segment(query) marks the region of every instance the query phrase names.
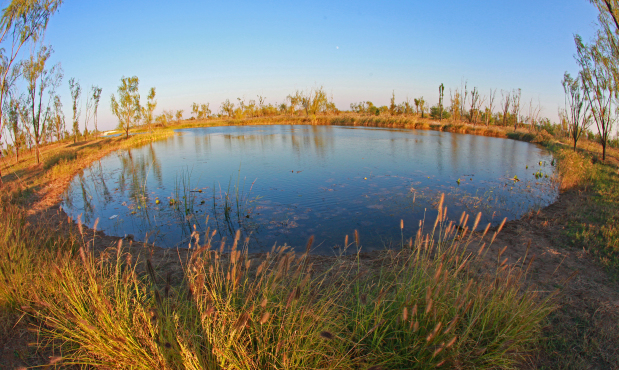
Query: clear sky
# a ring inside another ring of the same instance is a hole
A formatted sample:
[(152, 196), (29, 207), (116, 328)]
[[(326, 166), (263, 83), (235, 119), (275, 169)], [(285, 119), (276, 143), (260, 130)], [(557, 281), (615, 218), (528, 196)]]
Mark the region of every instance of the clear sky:
[(68, 123), (71, 117), (68, 81), (72, 76), (79, 80), (84, 91), (96, 84), (103, 88), (99, 118), (99, 129), (112, 129), (118, 124), (110, 109), (110, 94), (115, 93), (122, 76), (139, 76), (143, 104), (150, 87), (156, 87), (158, 104), (156, 115), (164, 109), (185, 109), (185, 118), (189, 117), (191, 102), (210, 103), (212, 111), (218, 111), (222, 101), (228, 98), (235, 102), (237, 97), (253, 99), (259, 94), (265, 96), (268, 102), (281, 102), (297, 89), (305, 89), (322, 85), (332, 95), (339, 109), (349, 109), (349, 103), (369, 100), (378, 105), (387, 105), (394, 89), (397, 102), (422, 96), (432, 105), (438, 101), (438, 84), (445, 83), (446, 94), (466, 81), (486, 95), (490, 88), (504, 89), (521, 88), (526, 103), (532, 98), (543, 106), (543, 115), (556, 119), (558, 106), (563, 104), (563, 91), (560, 83), (564, 71), (576, 72), (573, 35), (578, 32), (588, 41), (595, 32), (596, 11), (587, 0), (377, 1), (223, 1), (65, 0), (58, 13), (51, 20), (44, 40), (55, 49), (53, 62), (61, 62), (65, 77), (59, 92), (62, 96)]

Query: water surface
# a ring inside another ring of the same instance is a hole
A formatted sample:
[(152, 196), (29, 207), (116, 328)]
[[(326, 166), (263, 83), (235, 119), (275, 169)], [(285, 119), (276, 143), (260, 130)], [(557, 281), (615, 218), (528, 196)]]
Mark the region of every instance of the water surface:
[(147, 240), (163, 247), (187, 246), (193, 231), (204, 232), (209, 227), (217, 230), (216, 240), (222, 237), (232, 238), (238, 228), (249, 239), (251, 252), (269, 250), (276, 243), (302, 247), (310, 235), (315, 235), (315, 253), (332, 253), (343, 245), (345, 237), (358, 229), (363, 249), (368, 250), (393, 246), (401, 241), (400, 220), (404, 221), (404, 238), (414, 235), (421, 219), (433, 223), (437, 213), (435, 207), (441, 193), (445, 193), (449, 219), (458, 220), (463, 211), (475, 214), (482, 212), (482, 225), (519, 218), (526, 211), (551, 204), (558, 195), (552, 156), (540, 146), (513, 140), (434, 131), (326, 126), (279, 125), (275, 126), (240, 126), (182, 129), (173, 137), (137, 148), (118, 151), (91, 166), (75, 177), (63, 198), (62, 208), (75, 219), (81, 214), (84, 222), (91, 226), (99, 219), (98, 227), (108, 234), (121, 236), (132, 234), (137, 240)]

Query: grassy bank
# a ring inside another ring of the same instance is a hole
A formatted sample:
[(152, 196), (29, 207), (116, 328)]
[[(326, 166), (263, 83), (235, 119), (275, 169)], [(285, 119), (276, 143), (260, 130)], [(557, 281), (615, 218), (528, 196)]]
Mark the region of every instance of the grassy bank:
[(86, 231), (68, 237), (45, 229), (26, 227), (23, 210), (13, 205), (3, 205), (4, 221), (0, 233), (2, 244), (0, 298), (4, 335), (15, 328), (12, 323), (18, 318), (39, 336), (39, 344), (50, 350), (49, 363), (67, 365), (90, 365), (98, 368), (133, 369), (299, 369), (330, 368), (347, 369), (454, 368), (508, 368), (527, 360), (540, 339), (541, 323), (553, 308), (551, 302), (522, 287), (528, 265), (497, 263), (492, 273), (480, 275), (476, 272), (485, 246), (473, 246), (481, 253), (468, 253), (472, 224), (437, 221), (435, 239), (419, 230), (402, 249), (377, 260), (374, 268), (366, 268), (356, 259), (338, 259), (325, 269), (314, 269), (309, 253), (296, 254), (283, 247), (275, 248), (265, 256), (249, 256), (236, 238), (229, 253), (223, 253), (207, 239), (194, 245), (184, 261), (184, 276), (178, 281), (119, 243), (116, 247), (96, 255), (88, 246), (93, 234)]
[[(527, 279), (528, 263), (504, 263), (500, 257), (488, 270), (482, 253), (466, 254), (479, 248), (467, 228), (439, 221), (440, 234), (409, 230), (412, 241), (400, 250), (382, 255), (365, 264), (360, 258), (336, 258), (318, 268), (310, 257), (279, 248), (266, 256), (249, 256), (235, 240), (236, 253), (222, 253), (204, 237), (183, 260), (184, 272), (178, 276), (148, 266), (146, 251), (125, 246), (99, 254), (92, 249), (92, 231), (61, 232), (52, 226), (28, 224), (27, 210), (47, 199), (54, 201), (77, 171), (117, 149), (137, 146), (172, 135), (170, 127), (128, 139), (112, 138), (44, 147), (42, 164), (34, 165), (33, 155), (25, 154), (19, 163), (2, 168), (6, 184), (0, 211), (0, 326), (2, 338), (28, 337), (13, 357), (25, 364), (88, 364), (100, 368), (234, 368), (238, 369), (293, 368), (395, 369), (400, 368), (502, 368), (536, 366), (534, 358), (540, 346), (548, 368), (578, 368), (619, 366), (612, 358), (613, 345), (604, 344), (619, 333), (617, 322), (600, 330), (595, 305), (582, 310), (567, 305), (551, 314), (556, 302), (547, 293), (537, 295)], [(577, 189), (580, 195), (570, 212), (557, 221), (563, 229), (557, 247), (585, 250), (587, 257), (603, 265), (611, 276), (619, 272), (617, 218), (619, 213), (616, 151), (611, 151), (607, 163), (599, 163), (597, 145), (584, 141), (576, 152), (544, 133), (406, 118), (335, 116), (314, 118), (278, 117), (270, 119), (186, 121), (172, 128), (224, 125), (314, 124), (427, 129), (516, 139), (544, 144), (557, 157), (562, 190)]]

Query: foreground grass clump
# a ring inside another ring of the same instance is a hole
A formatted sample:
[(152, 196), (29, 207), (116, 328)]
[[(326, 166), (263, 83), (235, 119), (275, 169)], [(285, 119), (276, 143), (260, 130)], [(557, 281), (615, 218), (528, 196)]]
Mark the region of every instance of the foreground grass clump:
[[(468, 215), (455, 224), (439, 218), (430, 232), (425, 235), (423, 228), (398, 251), (393, 251), (373, 262), (376, 266), (367, 266), (359, 255), (339, 257), (329, 264), (312, 264), (311, 239), (304, 254), (296, 254), (284, 245), (262, 255), (249, 255), (236, 237), (230, 249), (213, 243), (213, 233), (194, 237), (194, 243), (183, 261), (184, 275), (180, 277), (155, 269), (149, 260), (145, 260), (119, 242), (116, 248), (97, 254), (90, 249), (90, 238), (84, 233), (73, 239), (61, 239), (35, 231), (27, 239), (23, 214), (13, 208), (2, 210), (13, 215), (2, 220), (0, 262), (1, 269), (0, 298), (5, 311), (23, 312), (42, 335), (42, 346), (54, 347), (63, 364), (90, 365), (99, 368), (138, 369), (304, 369), (325, 368), (349, 369), (384, 368), (507, 368), (519, 364), (532, 352), (540, 334), (540, 324), (553, 308), (550, 302), (523, 288), (526, 266), (520, 263), (508, 264), (499, 257), (492, 274), (477, 274), (480, 258), (490, 246), (473, 250), (471, 243), (475, 238), (467, 226)], [(349, 247), (360, 246), (356, 237)]]

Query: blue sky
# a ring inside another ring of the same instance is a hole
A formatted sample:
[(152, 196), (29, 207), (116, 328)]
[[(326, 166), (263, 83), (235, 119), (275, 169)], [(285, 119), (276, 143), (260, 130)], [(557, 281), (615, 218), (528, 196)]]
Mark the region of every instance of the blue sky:
[(115, 93), (122, 76), (139, 76), (143, 102), (150, 87), (157, 87), (158, 113), (165, 109), (185, 109), (185, 117), (189, 117), (191, 102), (208, 103), (215, 112), (223, 100), (240, 98), (253, 99), (259, 94), (265, 96), (268, 102), (282, 102), (288, 93), (321, 85), (332, 95), (339, 109), (348, 109), (351, 102), (369, 100), (378, 105), (388, 104), (393, 89), (397, 101), (422, 96), (433, 105), (438, 99), (438, 84), (445, 83), (447, 93), (465, 81), (485, 94), (491, 88), (504, 89), (522, 88), (523, 101), (536, 100), (543, 106), (543, 115), (556, 119), (558, 106), (563, 104), (563, 91), (560, 83), (564, 71), (576, 72), (573, 36), (577, 32), (588, 40), (595, 32), (596, 11), (587, 0), (507, 1), (386, 1), (382, 2), (290, 1), (241, 2), (169, 1), (66, 0), (51, 21), (44, 41), (55, 49), (53, 62), (61, 62), (65, 77), (59, 92), (63, 98), (67, 120), (71, 117), (68, 79), (75, 76), (85, 91), (95, 84), (103, 88), (99, 119), (99, 129), (113, 129), (117, 123), (109, 108), (110, 94)]

